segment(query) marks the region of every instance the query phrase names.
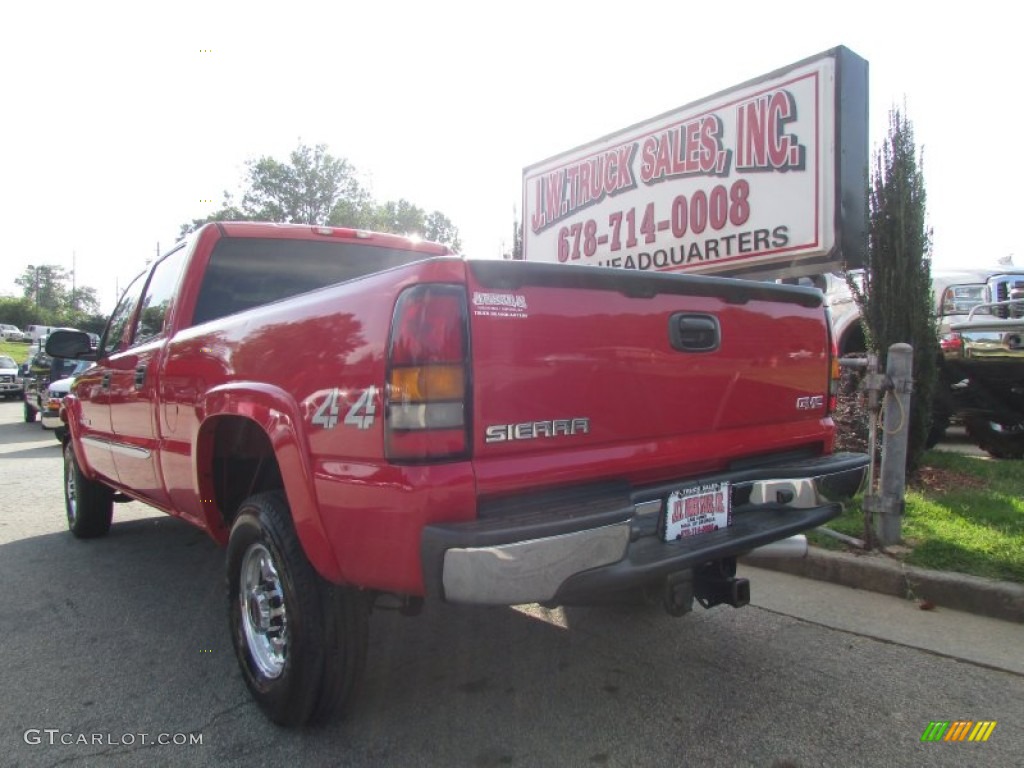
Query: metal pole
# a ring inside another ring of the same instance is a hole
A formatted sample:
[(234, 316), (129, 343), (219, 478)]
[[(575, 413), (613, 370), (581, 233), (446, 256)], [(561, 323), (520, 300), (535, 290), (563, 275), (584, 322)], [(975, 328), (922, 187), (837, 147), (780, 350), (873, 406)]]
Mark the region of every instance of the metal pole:
[(869, 415), (869, 432), (868, 441), (870, 461), (869, 462), (867, 487), (869, 495), (874, 495), (876, 491), (876, 465), (877, 427), (880, 397), (880, 393), (884, 383), (880, 380), (878, 368), (878, 356), (870, 352), (867, 356), (867, 373), (864, 381), (867, 392), (867, 404)]
[(891, 346), (888, 351), (886, 372), (891, 388), (886, 396), (883, 436), (882, 461), (879, 494), (874, 521), (876, 538), (882, 547), (901, 542), (901, 525), (905, 504), (906, 461), (910, 418), (910, 404), (913, 381), (913, 349), (909, 344), (898, 343)]

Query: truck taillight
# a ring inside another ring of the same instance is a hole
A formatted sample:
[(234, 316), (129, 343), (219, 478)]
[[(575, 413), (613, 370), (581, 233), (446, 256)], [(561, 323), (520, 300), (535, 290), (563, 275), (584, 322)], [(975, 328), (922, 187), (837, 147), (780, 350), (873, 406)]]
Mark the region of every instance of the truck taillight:
[(387, 423), (386, 448), (388, 459), (396, 461), (431, 461), (459, 458), (467, 454), (469, 443), (467, 418), (468, 362), (467, 304), (465, 290), (460, 286), (427, 284), (412, 287), (401, 294), (395, 307), (389, 351), (386, 402)]
[(834, 413), (837, 407), (841, 373), (838, 346), (835, 339), (831, 337), (830, 341), (829, 382), (827, 415)]

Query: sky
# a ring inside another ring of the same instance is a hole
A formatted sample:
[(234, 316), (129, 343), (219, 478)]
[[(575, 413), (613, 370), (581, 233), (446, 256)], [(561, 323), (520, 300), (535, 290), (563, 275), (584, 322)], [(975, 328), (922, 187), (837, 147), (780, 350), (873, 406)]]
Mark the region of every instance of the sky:
[[(76, 284), (97, 288), (104, 312), (146, 261), (173, 244), (182, 223), (217, 210), (225, 189), (240, 197), (247, 161), (267, 154), (283, 161), (300, 143), (321, 145), (352, 164), (377, 201), (404, 198), (428, 211), (440, 210), (460, 229), (464, 254), (496, 259), (511, 240), (515, 208), (521, 207), (522, 169), (546, 158), (842, 44), (869, 62), (871, 152), (879, 148), (886, 135), (888, 110), (899, 105), (911, 120), (922, 160), (935, 267), (986, 265), (1021, 249), (1017, 223), (1024, 155), (1017, 146), (1017, 129), (1023, 124), (1018, 30), (1007, 5), (982, 0), (963, 5), (865, 0), (857, 4), (679, 1), (580, 2), (318, 1), (132, 3), (56, 1), (5, 5), (0, 31), (0, 203), (4, 233), (0, 246), (0, 295), (20, 295), (14, 281), (29, 264), (55, 264), (76, 271)], [(1013, 261), (1024, 266), (1024, 250)]]

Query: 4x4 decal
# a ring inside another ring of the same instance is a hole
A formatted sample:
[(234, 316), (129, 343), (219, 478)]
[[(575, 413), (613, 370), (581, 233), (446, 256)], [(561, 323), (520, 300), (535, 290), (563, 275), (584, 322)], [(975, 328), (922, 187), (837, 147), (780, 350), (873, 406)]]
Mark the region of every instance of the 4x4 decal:
[[(370, 428), (374, 422), (376, 414), (376, 398), (377, 390), (376, 386), (370, 386), (361, 392), (360, 396), (345, 415), (343, 423), (364, 430)], [(340, 409), (341, 391), (337, 388), (330, 390), (324, 401), (319, 407), (311, 420), (312, 424), (321, 426), (327, 429), (333, 429), (338, 423)]]

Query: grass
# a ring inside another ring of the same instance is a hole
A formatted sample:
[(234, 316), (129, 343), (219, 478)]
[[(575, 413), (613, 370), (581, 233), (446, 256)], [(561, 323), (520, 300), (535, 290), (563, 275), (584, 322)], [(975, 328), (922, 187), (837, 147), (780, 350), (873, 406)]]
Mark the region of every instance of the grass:
[[(1024, 584), (1024, 461), (997, 460), (932, 450), (925, 454), (920, 472), (908, 481), (902, 531), (905, 548), (897, 550), (899, 558), (908, 564), (936, 570), (954, 571)], [(861, 499), (859, 495), (847, 507), (843, 515), (829, 523), (828, 528), (863, 539), (864, 529)], [(814, 531), (809, 537), (813, 544), (832, 549), (846, 548), (838, 540)]]
[(0, 355), (10, 356), (14, 359), (16, 363), (21, 364), (27, 360), (33, 347), (31, 344), (20, 342), (0, 341)]

